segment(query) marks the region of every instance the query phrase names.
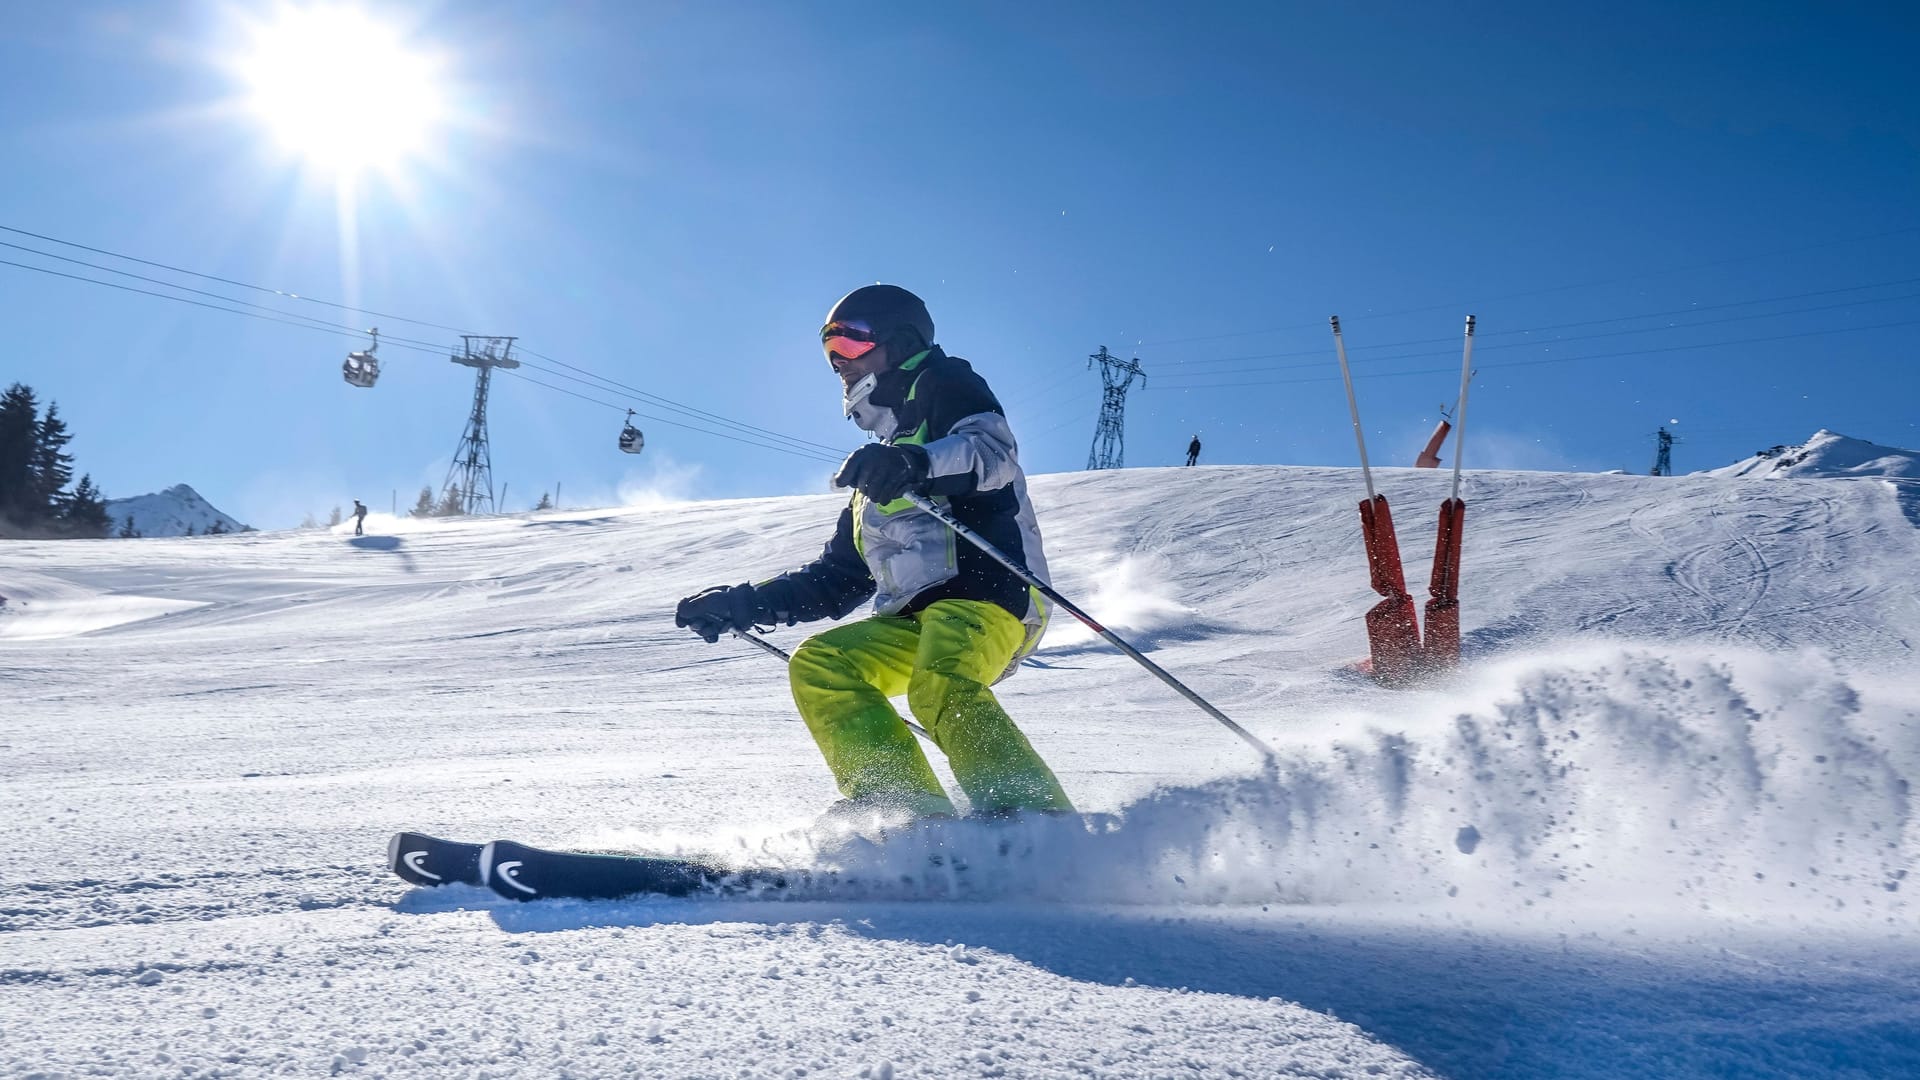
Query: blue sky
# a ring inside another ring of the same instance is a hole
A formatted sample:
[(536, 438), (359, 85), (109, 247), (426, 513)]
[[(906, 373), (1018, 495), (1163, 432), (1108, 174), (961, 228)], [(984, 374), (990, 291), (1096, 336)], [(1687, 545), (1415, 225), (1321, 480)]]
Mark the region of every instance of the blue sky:
[[(346, 386), (338, 369), (351, 338), (0, 265), (0, 308), (10, 334), (0, 382), (26, 381), (70, 420), (77, 463), (114, 497), (185, 483), (257, 527), (284, 527), (359, 497), (381, 510), (443, 480), (471, 403), (472, 373), (446, 360), (460, 330), (518, 336), (534, 368), (496, 377), (490, 414), (494, 472), (512, 510), (561, 483), (566, 503), (607, 503), (645, 491), (710, 498), (824, 490), (831, 460), (859, 444), (816, 343), (820, 317), (840, 293), (876, 279), (907, 285), (929, 300), (942, 343), (983, 370), (1006, 404), (1031, 472), (1084, 466), (1101, 396), (1086, 357), (1102, 346), (1140, 359), (1150, 378), (1127, 402), (1127, 465), (1175, 465), (1197, 431), (1208, 463), (1352, 464), (1357, 460), (1325, 317), (1341, 314), (1376, 463), (1408, 463), (1457, 386), (1462, 316), (1479, 317), (1468, 467), (1646, 471), (1657, 427), (1677, 421), (1679, 470), (1711, 468), (1824, 427), (1895, 446), (1920, 447), (1915, 341), (1920, 315), (1920, 18), (1896, 5), (1571, 5), (459, 3), (363, 5), (409, 52), (403, 69), (436, 88), (443, 115), (349, 183), (286, 141), (285, 119), (256, 116), (242, 70), (259, 33), (298, 5), (153, 2), (19, 5), (0, 28), (0, 225), (226, 279), (220, 283), (4, 231), (0, 259), (237, 308), (46, 255), (61, 255), (348, 327), (381, 326), (385, 372), (371, 391)], [(649, 448), (636, 459), (614, 448), (626, 407), (639, 409)], [(726, 430), (712, 416), (756, 428), (788, 453), (684, 426)], [(243, 287), (271, 288), (381, 312), (363, 315)], [(312, 61), (355, 79), (361, 50)]]

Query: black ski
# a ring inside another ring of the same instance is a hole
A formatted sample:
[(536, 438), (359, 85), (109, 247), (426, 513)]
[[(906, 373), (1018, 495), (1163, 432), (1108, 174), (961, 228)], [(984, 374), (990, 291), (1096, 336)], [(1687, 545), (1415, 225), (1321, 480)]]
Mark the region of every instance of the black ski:
[(696, 893), (785, 888), (786, 876), (770, 871), (733, 872), (674, 857), (551, 851), (500, 839), (485, 846), (479, 857), (479, 875), (487, 886), (502, 896), (523, 901), (560, 898), (590, 900), (611, 899), (642, 895), (685, 896)]
[(411, 832), (400, 832), (390, 840), (388, 856), (389, 868), (398, 876), (411, 884), (430, 887), (451, 884), (481, 885), (480, 857), (484, 845), (451, 841)]

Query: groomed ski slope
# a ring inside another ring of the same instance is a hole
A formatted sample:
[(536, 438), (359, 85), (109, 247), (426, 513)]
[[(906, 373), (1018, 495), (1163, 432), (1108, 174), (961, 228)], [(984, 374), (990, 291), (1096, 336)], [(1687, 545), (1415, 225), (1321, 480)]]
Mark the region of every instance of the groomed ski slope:
[[(1920, 528), (1890, 481), (1470, 472), (1463, 596), (1468, 668), (1422, 691), (1385, 691), (1343, 670), (1365, 652), (1357, 470), (1224, 466), (1044, 476), (1032, 483), (1058, 585), (1282, 753), (1279, 770), (1089, 633), (1065, 623), (1001, 695), (1084, 810), (1119, 818), (1113, 831), (1028, 830), (1003, 860), (983, 828), (954, 825), (943, 837), (978, 869), (964, 883), (918, 874), (922, 850), (808, 828), (835, 793), (788, 701), (780, 665), (736, 641), (710, 646), (671, 626), (672, 602), (701, 586), (752, 579), (812, 557), (838, 512), (836, 496), (643, 506), (448, 523), (368, 518), (368, 530), (4, 545), (0, 561), (0, 809), (9, 853), (0, 907), (0, 1075), (882, 1077), (1885, 1077), (1920, 1075), (1920, 946), (1913, 779), (1920, 774)], [(406, 827), (459, 838), (700, 853), (717, 859), (916, 873), (897, 896), (518, 905), (476, 890), (411, 890), (380, 867), (388, 834)], [(1421, 599), (1443, 472), (1381, 471)]]

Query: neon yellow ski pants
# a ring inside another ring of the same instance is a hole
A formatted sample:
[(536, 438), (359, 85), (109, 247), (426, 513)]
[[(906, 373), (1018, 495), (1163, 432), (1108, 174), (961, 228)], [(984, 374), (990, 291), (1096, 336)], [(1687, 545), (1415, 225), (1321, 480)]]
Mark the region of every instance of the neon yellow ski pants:
[(960, 599), (939, 600), (911, 616), (877, 616), (824, 631), (802, 642), (790, 662), (790, 680), (795, 702), (846, 797), (901, 809), (918, 816), (955, 811), (917, 741), (887, 698), (906, 694), (911, 711), (946, 755), (954, 775), (976, 813), (1032, 809), (1073, 810), (1056, 777), (994, 698), (988, 686), (1002, 673), (1026, 634), (1022, 622), (994, 603)]

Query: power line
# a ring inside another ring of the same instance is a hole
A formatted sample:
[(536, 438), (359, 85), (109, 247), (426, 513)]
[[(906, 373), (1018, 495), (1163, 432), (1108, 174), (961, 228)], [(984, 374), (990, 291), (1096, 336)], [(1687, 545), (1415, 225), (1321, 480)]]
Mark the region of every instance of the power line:
[[(810, 447), (841, 454), (841, 449), (830, 445), (778, 434), (767, 429), (737, 422), (722, 416), (677, 403), (612, 379), (607, 378), (532, 350), (522, 350), (528, 354), (583, 374), (594, 380), (638, 398), (671, 408), (684, 414), (692, 415), (741, 429), (760, 436), (774, 438), (801, 446)], [(572, 378), (556, 371), (550, 371), (551, 374)]]
[[(740, 443), (825, 463), (836, 464), (843, 459), (838, 455), (814, 454), (783, 446), (761, 442), (731, 434), (711, 431), (668, 419), (633, 410), (633, 415), (644, 417), (650, 421), (716, 436)], [(555, 392), (563, 394), (617, 411), (625, 411), (625, 406), (606, 401), (562, 387), (556, 386), (517, 372), (508, 372), (512, 377)]]
[[(1919, 277), (1894, 280), (1708, 305), (1697, 305), (1686, 308), (1624, 315), (1492, 332), (1483, 337), (1501, 337), (1542, 333), (1550, 331), (1652, 318), (1663, 318), (1704, 312), (1912, 284), (1920, 281)], [(1323, 347), (1295, 351), (1167, 362), (1169, 366), (1178, 367), (1266, 359), (1280, 359), (1308, 356), (1324, 356)], [(1426, 338), (1407, 341), (1356, 346), (1349, 349), (1355, 353), (1412, 346), (1451, 344), (1454, 338)], [(1768, 317), (1772, 314), (1789, 314), (1794, 312), (1758, 313), (1751, 318)], [(1681, 326), (1651, 329), (1685, 329)], [(1690, 325), (1713, 325), (1709, 321)], [(1496, 344), (1485, 348), (1510, 347)], [(1177, 373), (1166, 378), (1185, 377)], [(1860, 303), (1881, 302), (1863, 299)], [(1584, 338), (1568, 338), (1563, 340), (1584, 340)]]
[[(1483, 346), (1481, 351), (1549, 346), (1637, 334), (1687, 330), (1708, 326), (1857, 307), (1872, 304), (1920, 299), (1920, 292), (1891, 297), (1867, 299), (1835, 304), (1702, 321), (1681, 326), (1647, 327), (1560, 338), (1550, 342), (1516, 342)], [(1319, 362), (1304, 362), (1296, 364), (1269, 365), (1232, 371), (1181, 374), (1171, 375), (1168, 379), (1189, 379), (1214, 377), (1224, 375), (1289, 370), (1319, 366)], [(1383, 363), (1401, 360), (1422, 359), (1445, 354), (1429, 352), (1367, 358), (1367, 363)]]
[[(1783, 340), (1920, 325), (1920, 318), (1862, 326), (1826, 328), (1819, 330), (1752, 338), (1567, 357), (1553, 357), (1476, 365), (1476, 370), (1535, 366), (1588, 361), (1771, 342)], [(1206, 384), (1189, 384), (1178, 388), (1185, 390), (1218, 389), (1288, 385), (1337, 381), (1340, 376), (1331, 375), (1277, 380), (1261, 380)], [(1457, 369), (1432, 368), (1418, 370), (1356, 374), (1355, 378), (1387, 378), (1450, 373)]]
[[(844, 451), (832, 446), (790, 438), (708, 414), (715, 422), (724, 423), (753, 438), (752, 440), (742, 439), (734, 432), (720, 432), (640, 412), (635, 409), (635, 414), (673, 426), (723, 437), (753, 445), (777, 449), (785, 448), (757, 440), (769, 439), (783, 440), (791, 447), (793, 452), (804, 452), (804, 456), (818, 456), (823, 452), (832, 455), (831, 460), (838, 462), (844, 457)], [(607, 389), (587, 379), (524, 361), (524, 366), (598, 390)], [(611, 383), (613, 387), (646, 398), (644, 393), (600, 377), (593, 376), (599, 383)], [(553, 389), (561, 389), (548, 384), (535, 381), (537, 385), (547, 386)], [(698, 410), (679, 410), (683, 412), (698, 412)], [(572, 367), (562, 363), (562, 367)]]
[(402, 322), (465, 334), (471, 332), (464, 328), (412, 319), (404, 316), (351, 306), (169, 265), (0, 224), (0, 230), (164, 270), (260, 292), (362, 314), (371, 315), (381, 319)]
[[(180, 292), (202, 296), (272, 314), (262, 314), (219, 305), (38, 266), (0, 259), (2, 265), (125, 291), (293, 327), (358, 338), (366, 332), (358, 328), (326, 323), (311, 317), (90, 262), (1, 241), (2, 246), (130, 278)], [(657, 405), (731, 427), (758, 437), (753, 440), (738, 438), (731, 433), (649, 417), (672, 426), (771, 449), (779, 449), (756, 439), (772, 439), (806, 449), (833, 453), (835, 462), (841, 458), (838, 448), (782, 434), (682, 404), (597, 375), (585, 369), (527, 350), (530, 354), (590, 376)], [(0, 230), (13, 232), (195, 276), (296, 299), (310, 299), (282, 291), (183, 270), (161, 264), (0, 226)], [(437, 343), (389, 335), (381, 342), (438, 356), (446, 349)], [(315, 300), (343, 310), (363, 312), (418, 325), (440, 327), (433, 323)], [(536, 364), (526, 365), (559, 377), (584, 381)]]
[[(1729, 257), (1701, 263), (1594, 281), (1568, 284), (1480, 299), (1428, 305), (1374, 314), (1371, 318), (1386, 318), (1448, 308), (1469, 308), (1506, 300), (1619, 283), (1716, 266), (1863, 242), (1920, 232), (1920, 225), (1771, 251)], [(1317, 322), (1262, 329), (1138, 343), (1144, 346), (1170, 345), (1318, 328), (1323, 324)]]
[(310, 330), (320, 330), (357, 337), (362, 336), (364, 332), (344, 327), (329, 327), (323, 324), (317, 325), (313, 321), (297, 322), (289, 318), (278, 318), (211, 304), (182, 297), (100, 280), (8, 260), (0, 260), (0, 265), (8, 266), (163, 299), (218, 311)]

